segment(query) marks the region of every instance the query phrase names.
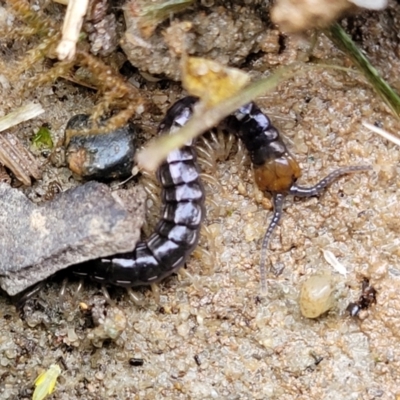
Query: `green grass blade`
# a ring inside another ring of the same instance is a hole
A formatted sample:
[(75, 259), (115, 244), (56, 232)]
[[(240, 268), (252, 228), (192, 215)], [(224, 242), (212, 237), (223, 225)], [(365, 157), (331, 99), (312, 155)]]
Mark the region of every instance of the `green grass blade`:
[(378, 94), (390, 108), (397, 117), (400, 117), (400, 98), (386, 81), (381, 77), (379, 73), (372, 65), (352, 40), (350, 37), (337, 22), (324, 32), (333, 42), (333, 43), (345, 53), (359, 69), (369, 82)]

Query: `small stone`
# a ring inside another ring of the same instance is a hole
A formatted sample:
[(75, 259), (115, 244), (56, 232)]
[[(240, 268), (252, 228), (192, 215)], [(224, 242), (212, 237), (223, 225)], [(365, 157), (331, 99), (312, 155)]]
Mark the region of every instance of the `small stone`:
[(88, 339), (92, 340), (93, 345), (100, 348), (104, 340), (109, 339), (114, 340), (118, 339), (122, 332), (126, 329), (127, 321), (126, 317), (123, 311), (117, 307), (113, 306), (106, 307), (104, 299), (95, 297), (93, 306), (91, 310), (93, 322), (96, 326), (88, 335)]
[(5, 367), (9, 365), (10, 363), (11, 362), (7, 359), (3, 357), (3, 358), (0, 359), (0, 365), (3, 367)]
[(184, 338), (188, 337), (190, 331), (190, 327), (188, 323), (184, 322), (186, 323), (183, 323), (177, 327), (177, 331), (180, 336)]
[[(71, 137), (66, 149), (66, 160), (69, 168), (80, 178), (88, 179), (105, 180), (116, 179), (130, 177), (134, 163), (134, 156), (136, 148), (135, 143), (135, 128), (130, 124), (106, 133), (92, 134), (75, 134)], [(88, 115), (79, 114), (72, 117), (69, 121), (66, 128), (66, 139), (70, 130), (78, 131), (92, 128)]]
[(333, 293), (332, 280), (329, 275), (312, 275), (302, 285), (300, 293), (300, 309), (303, 316), (307, 318), (316, 318), (332, 308), (333, 304)]
[(95, 373), (95, 378), (98, 380), (104, 380), (104, 373), (103, 373), (100, 371), (99, 371)]
[(32, 203), (21, 191), (11, 188), (6, 184), (0, 184), (0, 201), (2, 205), (0, 212), (0, 247), (1, 251), (0, 266), (0, 287), (12, 296), (45, 279), (56, 272), (69, 266), (89, 260), (125, 252), (132, 251), (140, 237), (140, 231), (145, 215), (144, 205), (145, 197), (144, 191), (139, 187), (111, 192), (108, 186), (94, 181), (59, 194), (52, 200), (39, 205)]
[(17, 353), (15, 349), (8, 349), (4, 351), (4, 355), (9, 359), (13, 359), (17, 357)]
[(79, 338), (76, 333), (74, 329), (73, 328), (69, 328), (67, 331), (67, 335), (69, 343), (70, 342), (75, 342), (79, 340)]

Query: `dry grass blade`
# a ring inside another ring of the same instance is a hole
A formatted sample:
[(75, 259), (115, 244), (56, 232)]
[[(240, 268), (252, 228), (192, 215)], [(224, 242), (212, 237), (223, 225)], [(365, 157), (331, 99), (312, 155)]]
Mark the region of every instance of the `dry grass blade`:
[(89, 2), (88, 0), (72, 0), (68, 3), (66, 15), (64, 21), (62, 32), (62, 38), (56, 50), (59, 60), (71, 60), (74, 58), (76, 50), (76, 44), (78, 41), (80, 32), (85, 14), (86, 14)]
[(30, 101), (27, 105), (20, 107), (14, 111), (0, 118), (0, 132), (10, 128), (20, 123), (34, 118), (38, 116), (44, 112), (44, 110), (40, 104), (36, 104)]
[(392, 134), (384, 130), (366, 122), (362, 122), (362, 125), (367, 128), (376, 133), (380, 135), (386, 139), (394, 143), (399, 146), (400, 146), (400, 139)]
[(288, 79), (289, 73), (294, 70), (290, 68), (280, 68), (272, 75), (267, 78), (257, 81), (241, 90), (235, 95), (211, 108), (206, 108), (200, 102), (194, 111), (193, 118), (182, 128), (173, 135), (163, 136), (154, 140), (138, 154), (136, 158), (140, 168), (150, 171), (154, 171), (173, 149), (181, 147), (188, 141), (217, 125), (222, 119), (242, 106), (259, 96), (274, 89), (283, 79)]
[(159, 24), (163, 21), (169, 18), (174, 14), (184, 10), (192, 4), (195, 0), (159, 0), (151, 2), (144, 0), (131, 0), (126, 3), (124, 7), (126, 11), (137, 19), (137, 24), (144, 38), (149, 38)]
[[(24, 185), (31, 186), (31, 177), (38, 179), (41, 177), (40, 168), (36, 160), (33, 156), (23, 145), (16, 136), (8, 132), (0, 134), (0, 163), (12, 171), (18, 180), (20, 180)], [(0, 119), (0, 132), (12, 127), (20, 123), (36, 117), (44, 112), (44, 110), (41, 105), (31, 102), (24, 106), (23, 106), (1, 118)]]

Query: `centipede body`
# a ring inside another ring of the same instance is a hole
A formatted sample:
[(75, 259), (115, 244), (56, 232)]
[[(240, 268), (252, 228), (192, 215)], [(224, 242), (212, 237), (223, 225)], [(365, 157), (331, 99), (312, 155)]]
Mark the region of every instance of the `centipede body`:
[(254, 172), (254, 178), (259, 189), (272, 195), (274, 210), (273, 216), (262, 241), (260, 263), (261, 288), (262, 292), (266, 293), (266, 253), (270, 239), (282, 216), (283, 203), (286, 196), (291, 195), (302, 197), (309, 197), (321, 194), (325, 188), (341, 177), (350, 173), (361, 172), (370, 170), (371, 166), (350, 166), (337, 169), (328, 175), (313, 186), (309, 187), (299, 186), (297, 182), (301, 175), (301, 168), (293, 156), (288, 150), (279, 133), (270, 120), (254, 103), (249, 103), (238, 110), (224, 121), (225, 128), (239, 137), (243, 142), (249, 152)]
[[(201, 224), (205, 214), (205, 196), (204, 189), (200, 181), (200, 174), (196, 159), (196, 154), (191, 142), (187, 145), (170, 153), (165, 161), (160, 167), (157, 173), (161, 186), (162, 215), (153, 232), (147, 240), (140, 242), (132, 252), (92, 261), (90, 266), (79, 266), (75, 268), (75, 273), (82, 276), (89, 276), (95, 281), (127, 287), (152, 284), (161, 280), (181, 268), (196, 246), (199, 240)], [(369, 170), (369, 166), (353, 166), (337, 169), (312, 187), (298, 186), (297, 181), (301, 175), (300, 166), (288, 150), (279, 133), (270, 120), (254, 103), (249, 103), (224, 120), (222, 127), (239, 137), (249, 153), (253, 169), (255, 182), (261, 191), (271, 193), (275, 212), (262, 240), (260, 265), (261, 287), (264, 293), (266, 289), (266, 255), (269, 241), (282, 216), (284, 199), (288, 195), (307, 197), (318, 195), (335, 180), (346, 174)], [(192, 115), (193, 107), (198, 100), (194, 97), (186, 97), (176, 102), (168, 111), (159, 128), (160, 133), (172, 132), (186, 124)]]
[[(201, 225), (205, 213), (204, 202), (205, 198), (195, 152), (191, 142), (187, 145), (170, 153), (165, 161), (157, 171), (158, 178), (162, 187), (162, 207), (161, 218), (154, 231), (147, 240), (139, 243), (132, 252), (115, 255), (111, 257), (94, 260), (88, 265), (76, 266), (73, 271), (80, 276), (88, 276), (96, 281), (126, 287), (147, 285), (158, 282), (182, 267), (198, 243)], [(185, 125), (192, 115), (193, 106), (197, 100), (192, 97), (186, 97), (173, 105), (168, 111), (159, 128), (159, 132), (163, 134), (174, 131)]]

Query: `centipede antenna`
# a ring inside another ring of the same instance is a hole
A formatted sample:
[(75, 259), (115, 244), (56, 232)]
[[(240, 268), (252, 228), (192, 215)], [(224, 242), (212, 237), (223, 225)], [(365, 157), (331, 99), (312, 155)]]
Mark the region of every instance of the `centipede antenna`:
[(279, 193), (273, 195), (274, 212), (272, 219), (265, 234), (263, 239), (261, 248), (260, 267), (260, 272), (261, 290), (262, 294), (266, 294), (266, 255), (270, 238), (281, 218), (282, 214), (283, 203), (286, 195)]
[(372, 167), (367, 165), (362, 165), (360, 166), (352, 166), (340, 168), (334, 171), (328, 175), (315, 185), (311, 187), (307, 187), (299, 186), (296, 184), (292, 185), (288, 194), (300, 197), (309, 197), (319, 195), (325, 188), (331, 184), (336, 180), (342, 176), (352, 173), (368, 171), (372, 169)]

